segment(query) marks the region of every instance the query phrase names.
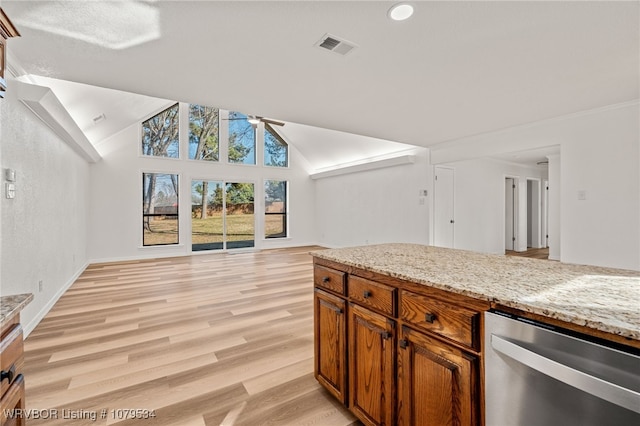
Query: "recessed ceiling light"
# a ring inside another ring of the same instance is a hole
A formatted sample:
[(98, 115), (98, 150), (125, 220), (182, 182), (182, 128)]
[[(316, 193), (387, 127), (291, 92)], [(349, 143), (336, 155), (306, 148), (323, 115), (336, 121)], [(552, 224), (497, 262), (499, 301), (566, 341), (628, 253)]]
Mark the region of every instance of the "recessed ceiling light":
[(402, 21), (407, 19), (412, 16), (414, 9), (412, 5), (407, 3), (398, 3), (390, 8), (388, 12), (388, 17), (393, 20), (398, 21)]

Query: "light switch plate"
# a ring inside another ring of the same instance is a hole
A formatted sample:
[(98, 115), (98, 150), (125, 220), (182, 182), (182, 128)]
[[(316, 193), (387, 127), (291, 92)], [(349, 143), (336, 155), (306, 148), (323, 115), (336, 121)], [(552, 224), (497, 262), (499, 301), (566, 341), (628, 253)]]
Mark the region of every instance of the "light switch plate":
[(6, 197), (7, 199), (11, 199), (15, 198), (15, 185), (16, 184), (7, 182), (6, 184), (5, 182), (6, 190)]

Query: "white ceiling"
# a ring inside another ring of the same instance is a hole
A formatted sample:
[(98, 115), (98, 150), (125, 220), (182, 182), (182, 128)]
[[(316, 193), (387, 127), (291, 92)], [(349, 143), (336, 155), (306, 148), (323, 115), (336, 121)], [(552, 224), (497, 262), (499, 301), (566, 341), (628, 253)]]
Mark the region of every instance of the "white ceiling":
[[(10, 52), (28, 73), (174, 100), (210, 105), (307, 125), (423, 146), (639, 98), (640, 46), (640, 1), (560, 1), (556, 2), (414, 1), (416, 13), (406, 22), (391, 22), (385, 14), (394, 1), (307, 1), (247, 2), (243, 1), (47, 2), (3, 0), (2, 6), (23, 36), (9, 41)], [(359, 45), (344, 57), (313, 47), (326, 32)]]

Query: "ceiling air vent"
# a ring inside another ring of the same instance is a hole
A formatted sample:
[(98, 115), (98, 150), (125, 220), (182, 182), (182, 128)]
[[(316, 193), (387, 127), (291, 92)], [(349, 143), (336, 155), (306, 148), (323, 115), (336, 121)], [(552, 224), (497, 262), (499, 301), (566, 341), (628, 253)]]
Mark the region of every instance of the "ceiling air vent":
[(348, 54), (357, 46), (353, 43), (329, 34), (325, 34), (316, 44), (317, 47), (328, 50), (335, 53), (339, 54), (343, 56)]

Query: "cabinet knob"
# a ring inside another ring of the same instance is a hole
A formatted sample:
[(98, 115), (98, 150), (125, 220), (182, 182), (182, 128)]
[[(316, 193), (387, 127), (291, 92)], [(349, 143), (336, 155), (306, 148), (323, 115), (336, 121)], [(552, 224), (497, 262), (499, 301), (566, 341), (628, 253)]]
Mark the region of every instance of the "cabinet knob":
[(425, 316), (425, 321), (429, 323), (433, 323), (435, 321), (436, 317), (436, 315), (432, 313), (426, 313)]
[(322, 278), (322, 282), (324, 283), (328, 283), (330, 280), (330, 278), (325, 276), (325, 277)]
[(399, 341), (399, 344), (400, 348), (405, 349), (408, 347), (408, 341), (405, 339), (403, 339)]
[(392, 336), (390, 332), (386, 331), (385, 330), (382, 334), (383, 339), (387, 340), (388, 339), (392, 337), (390, 336)]
[(366, 300), (367, 299), (372, 296), (372, 295), (371, 291), (366, 290), (363, 292), (363, 296)]
[(0, 382), (4, 381), (6, 379), (8, 380), (9, 384), (12, 383), (15, 375), (15, 365), (13, 365), (8, 369), (10, 370), (6, 371), (2, 370), (0, 373)]

